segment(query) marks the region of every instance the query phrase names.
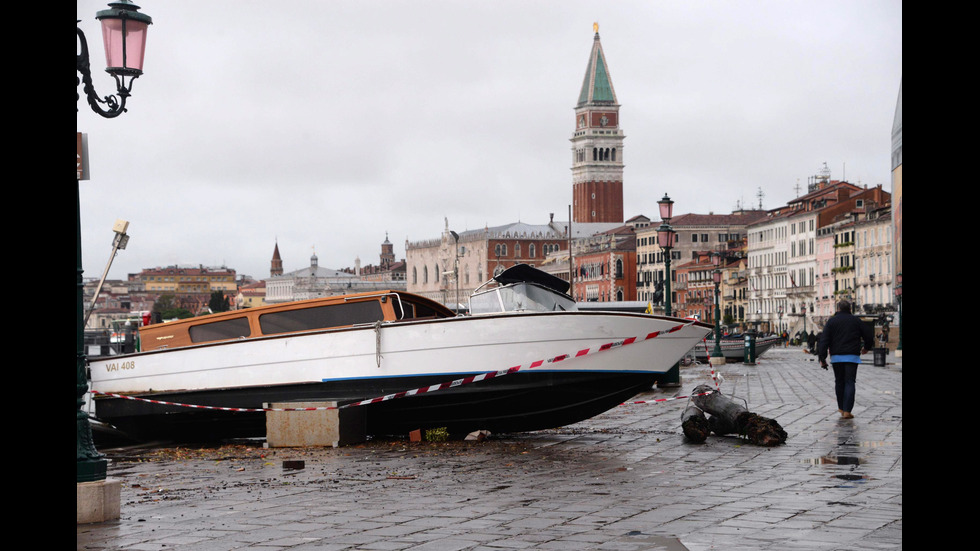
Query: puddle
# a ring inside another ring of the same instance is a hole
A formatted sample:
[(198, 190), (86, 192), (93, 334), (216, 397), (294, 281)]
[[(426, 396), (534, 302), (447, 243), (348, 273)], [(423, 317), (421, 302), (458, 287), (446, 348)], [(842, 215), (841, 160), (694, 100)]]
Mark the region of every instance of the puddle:
[(639, 544), (643, 545), (643, 549), (647, 549), (661, 551), (690, 551), (677, 537), (649, 534), (635, 530), (626, 533), (625, 535), (612, 541), (627, 543), (633, 545)]
[(858, 474), (841, 474), (837, 475), (833, 475), (831, 478), (843, 481), (836, 487), (841, 488), (856, 488), (860, 485), (863, 484), (872, 479), (870, 476)]

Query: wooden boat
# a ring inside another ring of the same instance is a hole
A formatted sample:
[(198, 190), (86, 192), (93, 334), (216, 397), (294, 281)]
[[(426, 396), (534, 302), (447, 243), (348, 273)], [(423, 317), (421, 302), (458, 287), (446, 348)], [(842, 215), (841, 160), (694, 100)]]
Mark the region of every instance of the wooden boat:
[[(565, 282), (529, 267), (507, 270), (470, 298), (470, 315), (458, 316), (441, 304), (411, 293), (390, 291), (329, 297), (222, 313), (144, 327), (140, 329), (141, 352), (89, 360), (96, 417), (134, 436), (180, 438), (258, 436), (265, 435), (264, 403), (333, 400), (345, 403), (404, 393), (409, 394), (364, 405), (368, 434), (405, 434), (416, 429), (447, 427), (452, 434), (483, 429), (496, 433), (545, 429), (571, 424), (606, 411), (649, 387), (711, 330), (708, 325), (687, 320), (623, 312), (578, 312)], [(431, 386), (503, 370), (507, 373), (434, 391), (415, 392)]]
[[(731, 337), (723, 337), (720, 346), (723, 355), (727, 361), (744, 361), (745, 339), (743, 335)], [(711, 355), (714, 351), (714, 339), (710, 338), (705, 341), (697, 343), (694, 349), (695, 358), (699, 361), (708, 361)], [(770, 336), (757, 338), (755, 346), (755, 357), (758, 358), (769, 349), (780, 341), (780, 337), (776, 336)]]

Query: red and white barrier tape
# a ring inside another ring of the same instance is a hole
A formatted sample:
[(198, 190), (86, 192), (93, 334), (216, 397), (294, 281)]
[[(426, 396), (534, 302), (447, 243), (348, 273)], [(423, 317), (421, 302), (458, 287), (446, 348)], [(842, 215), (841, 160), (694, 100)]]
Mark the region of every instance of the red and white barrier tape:
[(96, 390), (90, 390), (90, 394), (143, 402), (162, 405), (168, 405), (198, 409), (215, 410), (237, 412), (253, 412), (276, 411), (311, 411), (329, 409), (339, 409), (336, 407), (293, 408), (278, 409), (266, 408), (241, 408), (208, 406), (156, 400), (112, 393), (101, 392)]
[(685, 396), (678, 396), (666, 398), (652, 400), (648, 400), (634, 401), (625, 402), (620, 405), (630, 405), (645, 404), (665, 402), (670, 401), (683, 399), (687, 399), (698, 396), (703, 396), (715, 393), (718, 390), (711, 390), (711, 391)]
[(695, 322), (678, 325), (663, 331), (655, 331), (643, 337), (633, 337), (581, 350), (573, 354), (563, 354), (543, 360), (538, 360), (525, 365), (519, 365), (507, 369), (484, 373), (438, 384), (395, 393), (339, 406), (300, 408), (239, 408), (208, 406), (162, 401), (91, 390), (92, 394), (165, 405), (202, 409), (237, 412), (292, 411), (310, 411), (340, 409), (371, 404), (409, 396), (417, 395), (469, 384), (539, 367), (547, 363), (555, 363), (642, 342), (677, 331)]
[[(676, 400), (687, 399), (694, 397), (708, 395), (718, 391), (713, 389), (712, 391), (686, 396), (677, 396), (666, 398), (651, 400), (645, 400), (624, 402), (622, 405), (632, 405), (643, 404), (658, 403)], [(715, 370), (712, 365), (711, 370), (711, 376), (716, 385), (716, 390), (720, 385), (720, 374), (716, 376)], [(706, 336), (702, 341), (706, 346)]]

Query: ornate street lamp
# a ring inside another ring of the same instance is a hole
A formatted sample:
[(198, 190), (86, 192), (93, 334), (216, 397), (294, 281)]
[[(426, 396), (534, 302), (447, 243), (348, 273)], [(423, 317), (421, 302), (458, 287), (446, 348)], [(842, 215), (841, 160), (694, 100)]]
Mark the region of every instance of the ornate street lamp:
[(722, 253), (718, 252), (712, 252), (711, 256), (714, 267), (712, 274), (714, 285), (715, 311), (714, 315), (715, 319), (714, 330), (714, 347), (709, 362), (712, 365), (723, 365), (725, 361), (720, 345), (720, 310), (719, 301), (720, 285), (722, 277), (721, 264)]
[(658, 203), (661, 218), (663, 222), (669, 225), (669, 223), (672, 217), (673, 202), (665, 192), (664, 196)]
[[(106, 118), (113, 118), (126, 111), (125, 105), (130, 93), (134, 79), (142, 74), (146, 29), (152, 22), (150, 17), (137, 11), (139, 7), (126, 0), (120, 0), (109, 4), (109, 8), (98, 12), (95, 17), (101, 22), (107, 61), (107, 71), (116, 80), (118, 100), (114, 95), (99, 99), (92, 84), (87, 41), (81, 29), (77, 27), (77, 37), (80, 43), (80, 51), (77, 55), (77, 73), (81, 73), (81, 79), (88, 103), (96, 113)], [(107, 460), (95, 449), (87, 412), (83, 411), (84, 396), (88, 390), (84, 338), (84, 318), (79, 185), (76, 185), (77, 222), (76, 245), (76, 300), (77, 306), (76, 329), (76, 435), (77, 483), (106, 480)], [(88, 162), (79, 151), (79, 163)], [(77, 181), (84, 179), (81, 169)], [(102, 108), (100, 104), (105, 104), (108, 108)]]
[[(95, 112), (107, 118), (113, 118), (126, 111), (125, 105), (132, 89), (134, 80), (142, 74), (147, 28), (153, 21), (148, 15), (138, 12), (139, 7), (128, 0), (120, 0), (109, 3), (110, 8), (97, 12), (96, 17), (102, 24), (103, 40), (107, 63), (106, 72), (115, 78), (118, 98), (110, 95), (101, 100), (95, 91), (92, 81), (89, 58), (89, 50), (85, 36), (81, 29), (77, 27), (77, 36), (80, 43), (80, 52), (77, 56), (77, 72), (81, 74), (87, 101)], [(107, 108), (102, 108), (100, 104), (105, 104)]]

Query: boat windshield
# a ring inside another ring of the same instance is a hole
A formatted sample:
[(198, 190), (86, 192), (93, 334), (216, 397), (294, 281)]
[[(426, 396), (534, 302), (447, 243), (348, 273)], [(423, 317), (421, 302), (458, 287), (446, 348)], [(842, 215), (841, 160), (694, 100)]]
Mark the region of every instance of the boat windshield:
[(521, 282), (494, 288), (473, 294), (470, 298), (470, 314), (480, 314), (510, 312), (536, 312), (569, 311), (577, 310), (574, 300), (565, 295), (531, 283)]

